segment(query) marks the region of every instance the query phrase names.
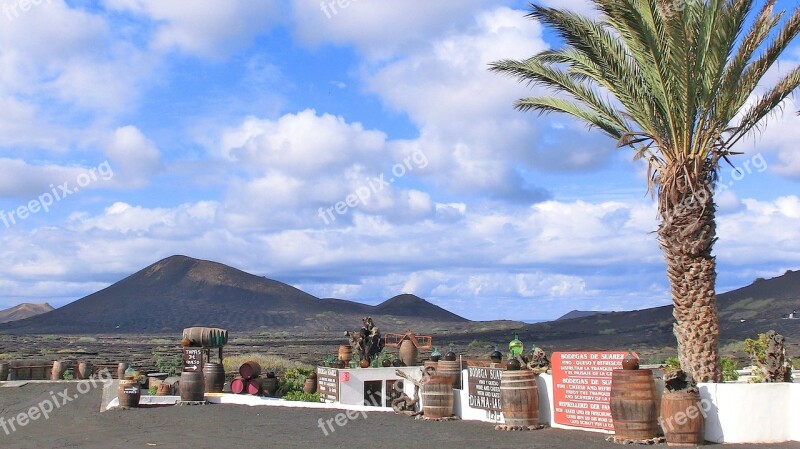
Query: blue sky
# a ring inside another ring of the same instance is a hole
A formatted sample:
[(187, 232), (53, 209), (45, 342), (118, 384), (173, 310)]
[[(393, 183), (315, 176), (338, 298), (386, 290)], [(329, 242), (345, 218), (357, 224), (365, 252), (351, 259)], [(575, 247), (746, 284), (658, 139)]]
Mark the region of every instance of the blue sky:
[[(502, 58), (523, 58), (558, 44), (538, 23), (525, 18), (526, 2), (481, 0), (387, 2), (352, 0), (326, 12), (318, 1), (284, 0), (108, 0), (102, 1), (0, 0), (0, 211), (0, 307), (45, 300), (58, 307), (104, 287), (164, 257), (179, 254), (216, 261), (291, 284), (317, 295), (376, 303), (400, 293), (413, 293), (471, 319), (548, 319), (574, 309), (623, 310), (669, 304), (663, 261), (655, 239), (656, 213), (645, 191), (645, 169), (607, 138), (566, 117), (518, 113), (512, 109), (513, 100), (534, 93), (524, 86), (486, 71), (487, 63)], [(719, 193), (718, 292), (800, 268), (799, 121), (797, 99), (789, 99), (763, 132), (740, 144), (739, 172), (721, 171), (726, 190)], [(799, 41), (769, 76), (773, 81), (800, 61)], [(588, 11), (584, 1), (544, 1)]]

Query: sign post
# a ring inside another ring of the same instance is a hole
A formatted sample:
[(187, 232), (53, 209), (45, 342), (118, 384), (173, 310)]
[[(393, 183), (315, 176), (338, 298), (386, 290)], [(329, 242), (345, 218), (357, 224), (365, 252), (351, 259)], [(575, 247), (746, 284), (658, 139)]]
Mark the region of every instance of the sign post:
[(183, 347), (183, 355), (182, 372), (193, 372), (202, 371), (203, 367), (203, 348), (193, 348)]
[(477, 366), (468, 366), (468, 400), (469, 406), (473, 408), (486, 410), (486, 415), (487, 419), (498, 421), (502, 410), (500, 384), (501, 384), (503, 369)]
[(317, 379), (318, 391), (320, 398), (320, 402), (339, 402), (339, 374), (337, 368), (317, 367)]
[(614, 430), (610, 409), (610, 398), (613, 369), (622, 369), (622, 361), (628, 352), (555, 352), (552, 357), (552, 371), (554, 404), (553, 417), (555, 423), (569, 426), (609, 430)]

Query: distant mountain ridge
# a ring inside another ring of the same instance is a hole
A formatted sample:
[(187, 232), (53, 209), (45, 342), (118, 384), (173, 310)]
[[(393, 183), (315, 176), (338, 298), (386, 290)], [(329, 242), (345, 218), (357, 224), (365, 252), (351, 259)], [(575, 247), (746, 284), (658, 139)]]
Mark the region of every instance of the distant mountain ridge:
[(4, 323), (24, 319), (52, 311), (54, 308), (48, 303), (39, 304), (27, 303), (23, 303), (16, 306), (0, 311), (0, 323)]
[(611, 313), (610, 311), (587, 311), (573, 310), (556, 319), (555, 321), (572, 319), (581, 318), (602, 314)]
[(287, 284), (255, 275), (215, 262), (195, 259), (185, 256), (172, 256), (153, 264), (106, 288), (43, 315), (0, 325), (0, 331), (19, 333), (92, 333), (172, 332), (195, 325), (224, 327), (229, 330), (247, 330), (317, 324), (321, 326), (327, 323), (341, 325), (342, 319), (356, 319), (366, 315), (382, 316), (391, 315), (451, 322), (466, 322), (467, 320), (413, 295), (399, 295), (375, 306), (337, 299), (320, 299)]

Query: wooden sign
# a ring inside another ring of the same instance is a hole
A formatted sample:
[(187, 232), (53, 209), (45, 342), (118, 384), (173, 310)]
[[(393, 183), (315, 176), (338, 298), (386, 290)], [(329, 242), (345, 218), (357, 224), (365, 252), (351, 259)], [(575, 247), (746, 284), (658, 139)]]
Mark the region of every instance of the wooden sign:
[(183, 355), (182, 372), (192, 372), (201, 371), (203, 368), (203, 348), (193, 348), (183, 347)]
[(610, 397), (613, 369), (622, 369), (622, 361), (628, 352), (555, 352), (551, 357), (554, 404), (553, 418), (555, 423), (570, 426), (614, 430), (610, 409)]
[(339, 376), (338, 369), (334, 368), (321, 367), (317, 367), (317, 388), (320, 398), (320, 402), (339, 402)]
[(501, 411), (500, 386), (503, 370), (495, 368), (472, 366), (468, 366), (468, 386), (469, 384), (468, 398), (469, 406), (473, 408), (494, 411)]

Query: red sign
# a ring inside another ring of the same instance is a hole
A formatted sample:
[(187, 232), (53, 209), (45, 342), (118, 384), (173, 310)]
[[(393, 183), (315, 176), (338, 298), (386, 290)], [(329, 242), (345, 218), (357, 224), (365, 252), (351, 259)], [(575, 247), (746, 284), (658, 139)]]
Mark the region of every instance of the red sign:
[(628, 352), (555, 352), (551, 357), (554, 401), (554, 423), (570, 426), (614, 430), (610, 409), (610, 397), (613, 369), (622, 369), (622, 360)]

